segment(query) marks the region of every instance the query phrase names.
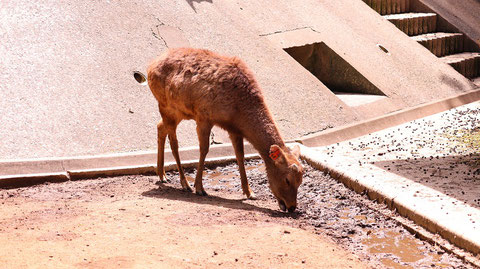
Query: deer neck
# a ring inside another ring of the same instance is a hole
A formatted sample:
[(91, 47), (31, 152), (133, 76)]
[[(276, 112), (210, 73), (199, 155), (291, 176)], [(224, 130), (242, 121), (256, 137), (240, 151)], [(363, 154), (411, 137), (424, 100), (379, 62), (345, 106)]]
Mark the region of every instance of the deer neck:
[(254, 147), (259, 153), (262, 158), (266, 163), (270, 161), (269, 153), (270, 151), (270, 147), (275, 144), (281, 147), (285, 146), (283, 139), (281, 137), (277, 127), (270, 113), (266, 107), (251, 117), (249, 117), (248, 124), (244, 128), (243, 132), (245, 137)]

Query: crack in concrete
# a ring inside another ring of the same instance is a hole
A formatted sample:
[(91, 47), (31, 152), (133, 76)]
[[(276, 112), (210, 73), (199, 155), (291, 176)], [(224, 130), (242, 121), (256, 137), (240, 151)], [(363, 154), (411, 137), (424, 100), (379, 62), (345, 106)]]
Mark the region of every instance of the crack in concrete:
[(181, 32), (183, 32), (183, 30), (179, 27), (175, 26), (171, 26), (167, 24), (160, 20), (161, 19), (156, 18), (156, 19), (158, 22), (159, 23), (155, 25), (154, 28), (150, 28), (151, 30), (152, 35), (157, 39), (162, 41), (167, 48), (169, 48), (168, 44), (167, 42), (168, 38), (167, 36), (167, 41), (161, 34), (161, 29), (158, 29), (163, 26), (168, 27), (176, 28), (177, 29)]
[(308, 26), (304, 26), (306, 27), (301, 27), (290, 29), (285, 30), (281, 30), (269, 33), (261, 34), (258, 36), (262, 36), (262, 37), (271, 35), (276, 34), (288, 32), (293, 31), (305, 29), (309, 29), (313, 31), (314, 32), (319, 33), (321, 33), (313, 28), (314, 27)]
[(160, 22), (160, 24), (155, 25), (156, 31), (152, 28), (151, 29), (152, 35), (157, 39), (163, 41), (164, 45), (168, 48), (167, 42), (165, 40), (160, 34), (158, 27), (161, 26), (166, 25), (162, 22)]
[(302, 136), (306, 136), (312, 134), (318, 133), (326, 130), (329, 129), (333, 128), (333, 126), (331, 125), (327, 125), (326, 127), (312, 131), (310, 131), (302, 135)]

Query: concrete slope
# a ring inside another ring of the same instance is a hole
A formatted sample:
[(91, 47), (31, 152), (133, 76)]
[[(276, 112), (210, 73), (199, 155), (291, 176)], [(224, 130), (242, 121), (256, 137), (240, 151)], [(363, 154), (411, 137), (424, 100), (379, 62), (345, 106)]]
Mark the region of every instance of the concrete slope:
[[(207, 48), (217, 52), (242, 57), (254, 71), (265, 92), (266, 99), (285, 138), (291, 139), (329, 128), (343, 125), (471, 90), (472, 84), (378, 15), (361, 1), (342, 0), (333, 2), (305, 1), (300, 4), (287, 1), (246, 1), (239, 3), (216, 1), (103, 1), (83, 3), (75, 1), (66, 0), (37, 3), (30, 1), (3, 2), (0, 7), (0, 52), (2, 56), (0, 76), (0, 159), (66, 156), (152, 149), (156, 147), (156, 124), (159, 118), (155, 101), (148, 88), (132, 79), (134, 70), (144, 72), (148, 63), (168, 46), (189, 46)], [(315, 35), (313, 42), (324, 42), (388, 97), (372, 104), (353, 108), (342, 102), (330, 90), (286, 53), (281, 45), (268, 38), (271, 34), (292, 31), (299, 28), (310, 29)], [(180, 125), (179, 139), (182, 146), (196, 145), (196, 137), (193, 122)], [(215, 140), (226, 141), (224, 134), (215, 129)], [(379, 42), (389, 50), (388, 54), (377, 48)]]
[(141, 148), (153, 145), (155, 125), (155, 105), (152, 101), (148, 88), (139, 86), (132, 76), (132, 71), (144, 66), (153, 55), (165, 47), (150, 34), (150, 28), (157, 23), (155, 16), (133, 2), (125, 3), (61, 1), (3, 1), (0, 10), (2, 70), (0, 74), (0, 116), (1, 135), (0, 155), (3, 158), (54, 156), (64, 156)]
[[(277, 6), (263, 6), (270, 9), (259, 14), (252, 6), (254, 1), (244, 5), (250, 7), (248, 17), (253, 17), (253, 21), (262, 21), (266, 23), (254, 24), (259, 28), (258, 32), (276, 34), (304, 27), (312, 27), (318, 36), (317, 40), (325, 43), (340, 55), (365, 77), (385, 93), (389, 98), (380, 102), (354, 109), (361, 117), (365, 118), (420, 104), (440, 98), (450, 96), (454, 93), (459, 93), (473, 89), (471, 83), (435, 57), (426, 53), (425, 49), (414, 42), (361, 1), (342, 1), (328, 2), (321, 4), (301, 5), (291, 4), (289, 13), (276, 12)], [(377, 47), (377, 43), (383, 45), (390, 53), (385, 53)], [(291, 13), (298, 14), (298, 17), (292, 16)]]
[[(178, 41), (175, 32), (164, 38), (165, 26), (178, 31), (192, 46), (207, 48), (223, 53), (242, 57), (258, 74), (260, 84), (265, 88), (267, 99), (286, 137), (292, 138), (324, 124), (324, 119), (310, 110), (303, 110), (300, 103), (311, 108), (329, 98), (315, 92), (309, 92), (295, 85), (295, 92), (288, 87), (279, 73), (283, 71), (282, 64), (271, 57), (277, 49), (247, 29), (247, 25), (232, 20), (215, 5), (207, 2), (191, 3), (180, 1), (161, 2), (155, 1), (146, 2), (130, 1), (125, 3), (111, 2), (80, 3), (73, 1), (35, 3), (24, 1), (20, 2), (6, 2), (1, 9), (2, 41), (0, 52), (3, 56), (2, 62), (0, 98), (0, 121), (2, 141), (0, 155), (2, 159), (21, 157), (65, 156), (152, 148), (156, 146), (156, 124), (159, 119), (155, 101), (148, 88), (137, 83), (131, 74), (135, 70), (144, 71), (149, 62), (166, 48), (165, 41)], [(184, 124), (179, 131), (179, 138), (183, 146), (196, 144), (195, 131), (191, 124)], [(341, 113), (335, 123), (342, 124), (354, 118), (347, 113)], [(339, 110), (339, 104), (330, 93), (330, 110)], [(310, 119), (312, 123), (296, 122), (297, 118)]]

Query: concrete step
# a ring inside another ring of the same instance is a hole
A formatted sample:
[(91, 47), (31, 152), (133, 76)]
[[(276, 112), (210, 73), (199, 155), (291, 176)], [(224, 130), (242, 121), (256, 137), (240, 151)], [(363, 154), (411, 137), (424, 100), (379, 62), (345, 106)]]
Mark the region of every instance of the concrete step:
[(388, 98), (387, 96), (382, 95), (362, 94), (358, 93), (354, 93), (334, 92), (337, 98), (338, 98), (346, 104), (351, 107), (355, 107), (371, 103)]
[(446, 56), (441, 58), (444, 62), (450, 65), (454, 68), (460, 73), (464, 76), (470, 79), (480, 76), (480, 53), (476, 52), (465, 52)]
[(382, 15), (405, 13), (410, 11), (410, 1), (408, 0), (362, 0), (373, 9)]
[(435, 33), (430, 33), (414, 36), (411, 37), (428, 49), (435, 55), (438, 57), (444, 57), (442, 56), (463, 52), (464, 46), (464, 38), (462, 33), (448, 33), (439, 32)]
[(391, 22), (401, 30), (408, 35), (411, 36), (429, 33), (436, 32), (437, 14), (433, 13), (403, 13), (401, 14), (384, 15), (383, 17)]
[(473, 79), (472, 82), (478, 87), (480, 87), (480, 74), (479, 76)]

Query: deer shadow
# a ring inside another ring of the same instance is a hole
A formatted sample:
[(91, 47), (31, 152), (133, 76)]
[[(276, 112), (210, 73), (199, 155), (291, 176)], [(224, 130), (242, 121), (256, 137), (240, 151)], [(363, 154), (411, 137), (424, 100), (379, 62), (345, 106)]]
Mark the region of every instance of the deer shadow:
[(194, 2), (198, 3), (205, 2), (212, 4), (213, 2), (213, 0), (186, 0), (187, 2), (194, 11), (195, 13), (197, 12), (195, 6), (194, 7)]
[(184, 191), (184, 190), (163, 184), (158, 187), (142, 193), (142, 195), (146, 197), (166, 199), (200, 204), (217, 206), (225, 208), (249, 211), (254, 211), (262, 213), (275, 218), (289, 218), (298, 219), (301, 213), (297, 212), (289, 213), (284, 212), (246, 203), (245, 204), (246, 198), (238, 199), (229, 199), (212, 195), (204, 196), (200, 196), (190, 192)]

